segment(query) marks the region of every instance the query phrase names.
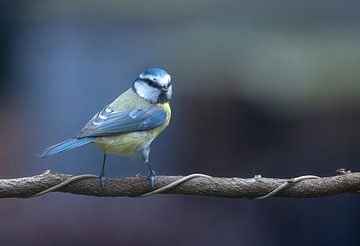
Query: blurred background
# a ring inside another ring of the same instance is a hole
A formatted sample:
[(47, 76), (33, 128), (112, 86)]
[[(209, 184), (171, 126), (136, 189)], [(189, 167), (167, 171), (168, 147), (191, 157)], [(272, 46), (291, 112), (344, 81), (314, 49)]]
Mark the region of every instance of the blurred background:
[[(0, 164), (0, 178), (8, 178), (34, 175), (47, 170), (75, 174), (100, 173), (102, 153), (91, 145), (44, 160), (34, 156), (43, 148), (74, 136), (95, 113), (129, 87), (138, 74), (148, 67), (162, 67), (172, 75), (174, 89), (172, 125), (153, 143), (151, 162), (158, 175), (183, 175), (198, 172), (216, 176), (239, 177), (252, 177), (257, 174), (268, 177), (293, 177), (306, 174), (333, 175), (339, 167), (359, 171), (360, 149), (360, 3), (356, 1), (243, 1), (236, 0), (160, 1), (109, 1), (0, 1), (0, 8)], [(319, 245), (359, 245), (360, 197), (348, 194), (325, 198), (303, 199), (288, 199), (278, 198), (261, 201), (172, 195), (162, 195), (143, 199), (121, 198), (98, 198), (55, 193), (34, 199), (0, 199), (0, 241), (2, 245), (100, 245), (276, 245), (313, 243)], [(107, 174), (113, 178), (148, 173), (141, 159), (111, 156), (107, 164)]]

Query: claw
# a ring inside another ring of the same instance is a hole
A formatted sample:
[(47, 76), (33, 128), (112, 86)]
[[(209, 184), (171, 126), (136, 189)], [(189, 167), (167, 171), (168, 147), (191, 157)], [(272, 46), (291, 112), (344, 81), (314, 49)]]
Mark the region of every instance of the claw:
[(155, 179), (156, 173), (152, 170), (151, 170), (149, 175), (148, 178), (150, 182), (150, 189), (153, 190), (154, 188), (155, 183)]
[(106, 188), (105, 187), (106, 182), (107, 178), (105, 176), (101, 176), (99, 177), (100, 181), (100, 184), (102, 189)]

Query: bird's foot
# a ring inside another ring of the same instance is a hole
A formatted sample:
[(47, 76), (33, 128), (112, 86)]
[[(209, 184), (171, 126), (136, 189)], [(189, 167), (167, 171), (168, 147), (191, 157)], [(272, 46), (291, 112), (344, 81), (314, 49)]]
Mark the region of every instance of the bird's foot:
[(106, 188), (105, 187), (106, 182), (107, 178), (104, 176), (99, 176), (100, 184), (102, 189)]
[(152, 170), (151, 170), (149, 175), (148, 178), (150, 182), (150, 189), (153, 190), (154, 188), (155, 183), (155, 179), (156, 173)]

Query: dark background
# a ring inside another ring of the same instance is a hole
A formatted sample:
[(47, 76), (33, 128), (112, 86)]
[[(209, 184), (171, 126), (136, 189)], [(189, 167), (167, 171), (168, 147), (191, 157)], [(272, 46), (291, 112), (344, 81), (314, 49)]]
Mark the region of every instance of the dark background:
[[(257, 174), (268, 177), (292, 177), (305, 174), (334, 175), (337, 168), (359, 170), (360, 125), (360, 4), (356, 1), (220, 1), (203, 0), (191, 1), (91, 1), (0, 1), (0, 177), (5, 178), (35, 175), (48, 169), (72, 174), (99, 173), (102, 155), (94, 146), (88, 146), (44, 160), (35, 156), (41, 149), (75, 135), (95, 113), (129, 87), (140, 72), (149, 67), (162, 67), (172, 75), (174, 89), (172, 125), (153, 143), (151, 163), (159, 175), (183, 175), (198, 172), (216, 176), (251, 177)], [(144, 199), (122, 198), (100, 198), (55, 193), (34, 199), (0, 199), (0, 245), (84, 245), (140, 245), (360, 245), (359, 196), (348, 194), (324, 198), (302, 199), (276, 198), (262, 201), (169, 195), (156, 196)], [(110, 177), (122, 177), (148, 173), (140, 159), (111, 156), (106, 170)]]

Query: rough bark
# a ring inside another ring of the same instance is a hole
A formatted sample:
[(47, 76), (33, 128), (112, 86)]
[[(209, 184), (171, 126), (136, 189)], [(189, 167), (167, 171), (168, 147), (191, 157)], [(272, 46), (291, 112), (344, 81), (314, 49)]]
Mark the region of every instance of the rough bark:
[[(249, 178), (244, 178), (198, 177), (187, 181), (163, 193), (170, 194), (198, 195), (216, 197), (241, 198), (256, 198), (267, 194), (288, 181), (290, 179), (266, 178), (259, 177)], [(108, 179), (103, 190), (97, 177), (90, 177), (75, 181), (56, 190), (58, 192), (63, 192), (82, 195), (105, 197), (117, 197), (126, 196), (135, 197), (150, 191), (148, 177), (138, 176), (118, 179)], [(344, 174), (316, 179), (311, 179), (292, 184), (274, 195), (279, 197), (306, 198), (327, 196), (359, 191), (360, 189), (360, 173), (344, 173)], [(42, 191), (66, 181), (74, 176), (47, 171), (42, 174), (30, 177), (11, 179), (0, 179), (0, 198), (12, 198), (16, 197), (23, 198), (30, 197)], [(162, 187), (182, 178), (182, 176), (156, 176), (155, 183), (155, 189)]]

